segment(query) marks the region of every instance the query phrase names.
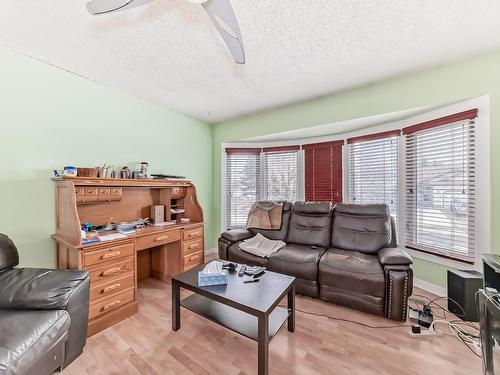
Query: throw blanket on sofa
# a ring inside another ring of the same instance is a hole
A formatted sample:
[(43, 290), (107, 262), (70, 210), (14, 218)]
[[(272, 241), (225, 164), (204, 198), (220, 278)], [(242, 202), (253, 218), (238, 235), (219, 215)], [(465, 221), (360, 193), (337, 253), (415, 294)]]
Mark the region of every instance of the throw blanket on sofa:
[(244, 241), (239, 245), (240, 249), (256, 256), (263, 257), (268, 257), (287, 245), (284, 241), (276, 240), (271, 240), (258, 233), (257, 235), (249, 239)]
[(270, 201), (258, 201), (253, 204), (248, 216), (247, 223), (247, 229), (279, 230), (281, 229), (283, 208), (283, 203), (279, 203)]

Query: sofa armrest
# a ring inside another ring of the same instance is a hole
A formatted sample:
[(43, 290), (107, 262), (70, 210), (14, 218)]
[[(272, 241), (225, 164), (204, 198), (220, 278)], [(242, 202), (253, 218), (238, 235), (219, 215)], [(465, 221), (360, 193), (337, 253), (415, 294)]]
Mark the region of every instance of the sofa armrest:
[(71, 322), (68, 332), (68, 339), (65, 345), (65, 358), (64, 365), (66, 366), (76, 358), (82, 352), (86, 342), (89, 310), (89, 277), (87, 272), (77, 271), (60, 271), (44, 269), (15, 268), (0, 273), (0, 309), (21, 310), (65, 310), (70, 314)]
[(384, 316), (392, 320), (401, 321), (406, 321), (407, 315), (408, 297), (412, 294), (413, 286), (413, 271), (410, 265), (384, 265), (385, 285), (386, 290)]
[(386, 248), (379, 250), (378, 255), (378, 259), (380, 263), (384, 266), (389, 265), (410, 265), (413, 263), (410, 255), (402, 248), (397, 247), (395, 248)]
[(250, 231), (246, 229), (234, 229), (225, 232), (221, 234), (221, 237), (231, 242), (235, 242), (244, 240), (255, 236), (255, 234)]

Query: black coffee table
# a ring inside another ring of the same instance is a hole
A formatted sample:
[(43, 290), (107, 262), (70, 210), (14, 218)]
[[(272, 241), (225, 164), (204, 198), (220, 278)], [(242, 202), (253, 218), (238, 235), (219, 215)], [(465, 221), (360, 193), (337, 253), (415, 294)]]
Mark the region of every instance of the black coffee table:
[[(260, 278), (260, 282), (243, 284), (243, 280), (252, 278), (248, 276), (238, 277), (237, 273), (229, 273), (228, 285), (198, 287), (198, 272), (206, 265), (202, 265), (172, 278), (172, 328), (175, 332), (180, 329), (181, 324), (180, 315), (180, 305), (185, 308), (233, 331), (258, 342), (258, 375), (268, 374), (268, 344), (287, 320), (288, 324), (288, 331), (295, 332), (295, 278), (293, 277), (267, 271)], [(180, 301), (180, 291), (181, 287), (194, 292), (194, 294)], [(288, 309), (284, 308), (277, 305), (287, 295), (288, 297)]]

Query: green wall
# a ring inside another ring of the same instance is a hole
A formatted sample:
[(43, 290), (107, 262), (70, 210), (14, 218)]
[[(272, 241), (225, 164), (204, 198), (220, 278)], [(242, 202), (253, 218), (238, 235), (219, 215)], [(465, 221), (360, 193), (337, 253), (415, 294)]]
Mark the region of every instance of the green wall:
[[(189, 176), (195, 183), (208, 223), (212, 217), (212, 126), (189, 117), (103, 86), (4, 48), (0, 47), (0, 161), (0, 231), (12, 237), (19, 249), (22, 266), (55, 267), (55, 253), (50, 234), (54, 232), (54, 188), (51, 180), (52, 170), (67, 165), (88, 166), (92, 167), (107, 162), (117, 165), (132, 165), (143, 160), (149, 161), (151, 170)], [(214, 232), (209, 227), (208, 233)]]
[[(291, 106), (261, 113), (216, 125), (213, 131), (214, 182), (213, 197), (215, 210), (213, 219), (214, 237), (220, 230), (221, 187), (220, 182), (221, 143), (242, 140), (252, 137), (295, 129), (330, 123), (425, 106), (434, 106), (489, 94), (491, 102), (491, 121), (492, 235), (492, 251), (500, 251), (500, 231), (494, 230), (500, 226), (500, 195), (495, 194), (500, 186), (500, 51), (477, 57), (423, 72), (403, 76)], [(417, 278), (442, 286), (446, 285), (445, 267), (429, 262), (415, 259), (415, 274)], [(479, 249), (484, 253), (490, 249)]]

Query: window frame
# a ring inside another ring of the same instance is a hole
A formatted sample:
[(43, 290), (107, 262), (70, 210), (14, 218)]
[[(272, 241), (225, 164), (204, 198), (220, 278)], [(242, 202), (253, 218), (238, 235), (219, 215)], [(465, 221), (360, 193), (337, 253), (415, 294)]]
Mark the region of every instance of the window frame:
[[(479, 115), (476, 119), (476, 145), (482, 145), (476, 149), (476, 210), (481, 213), (476, 216), (476, 258), (473, 264), (451, 259), (406, 248), (409, 253), (417, 262), (431, 262), (442, 266), (470, 270), (476, 270), (480, 271), (482, 267), (481, 254), (491, 252), (491, 181), (490, 138), (490, 101), (489, 94), (479, 97), (443, 106), (437, 109), (428, 108), (420, 108), (421, 114), (399, 120), (347, 132), (310, 138), (298, 138), (288, 141), (254, 141), (221, 143), (221, 204), (220, 227), (226, 231), (225, 202), (225, 166), (226, 160), (225, 147), (249, 147), (247, 148), (298, 145), (344, 140), (360, 136), (370, 136), (371, 134), (401, 129), (405, 127), (443, 117), (478, 107)], [(405, 191), (401, 188), (405, 186), (406, 176), (406, 152), (404, 136), (398, 137), (399, 147), (399, 208), (398, 212), (399, 220), (398, 228), (399, 236), (398, 241), (401, 247), (405, 247), (405, 224), (406, 220), (405, 207)], [(344, 202), (349, 201), (349, 178), (348, 174), (349, 164), (349, 155), (347, 147), (343, 147), (343, 186)], [(299, 158), (301, 167), (299, 178), (299, 200), (304, 200), (304, 153), (301, 149)], [(332, 134), (335, 130), (335, 124), (331, 124)]]

